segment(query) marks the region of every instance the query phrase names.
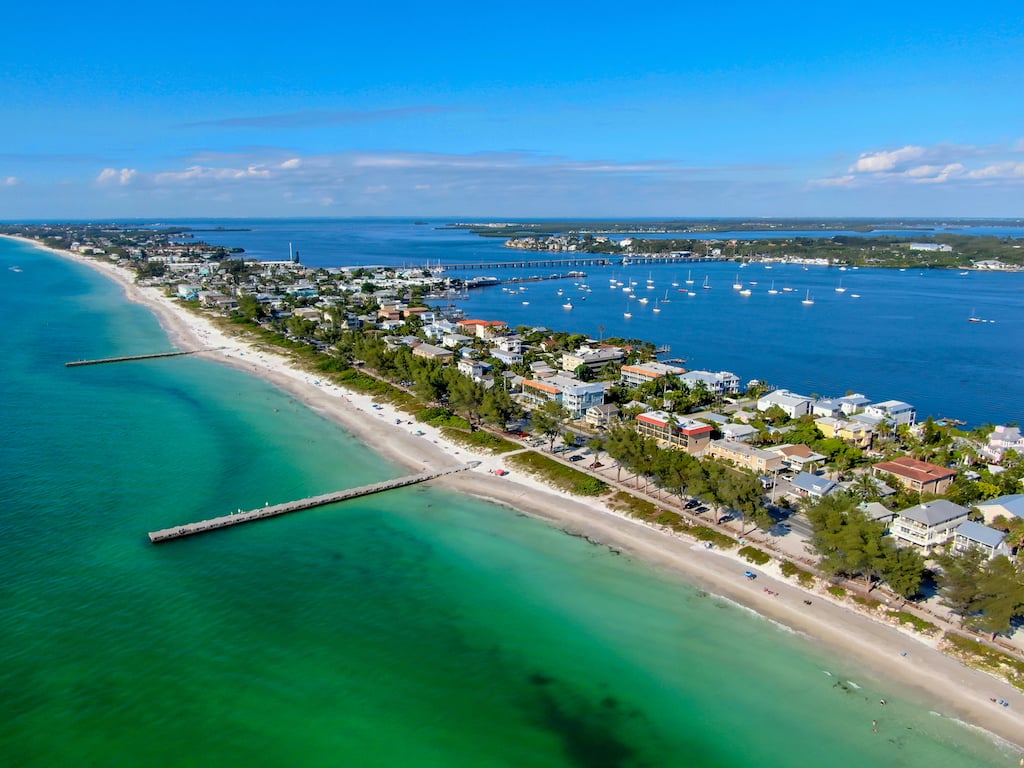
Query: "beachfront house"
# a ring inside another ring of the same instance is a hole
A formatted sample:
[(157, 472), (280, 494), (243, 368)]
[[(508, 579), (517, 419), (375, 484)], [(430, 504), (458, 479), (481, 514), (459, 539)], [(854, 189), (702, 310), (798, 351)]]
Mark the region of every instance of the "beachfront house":
[(763, 412), (777, 406), (791, 419), (807, 415), (810, 411), (812, 403), (810, 398), (792, 393), (784, 389), (780, 389), (769, 393), (757, 400), (756, 407), (758, 411)]
[(1013, 450), (1024, 456), (1024, 437), (1018, 427), (1000, 425), (995, 427), (993, 431), (989, 436), (988, 441), (981, 451), (986, 457), (996, 462), (1001, 461), (1004, 454), (1009, 450)]
[(593, 406), (602, 405), (604, 401), (605, 386), (602, 382), (585, 383), (571, 377), (555, 375), (542, 379), (528, 379), (523, 382), (523, 397), (531, 405), (538, 406), (552, 400), (561, 404), (569, 414), (570, 419), (582, 419), (587, 410)]
[(882, 421), (886, 421), (894, 425), (904, 425), (913, 426), (916, 422), (916, 411), (915, 407), (905, 402), (896, 400), (889, 400), (869, 405), (864, 408), (864, 413)]
[(849, 416), (862, 411), (871, 404), (871, 400), (862, 394), (855, 393), (834, 399), (840, 404), (841, 412), (845, 415)]
[(1011, 549), (1006, 542), (1006, 533), (969, 520), (957, 527), (954, 533), (952, 548), (952, 553), (964, 553), (971, 550), (981, 550), (989, 560), (1000, 555), (1011, 556)]
[(891, 474), (902, 485), (907, 489), (921, 493), (930, 493), (938, 495), (946, 491), (956, 476), (956, 470), (916, 459), (908, 456), (902, 456), (889, 461), (881, 462), (873, 465), (872, 470), (874, 475)]
[(678, 449), (691, 454), (698, 454), (703, 452), (710, 442), (713, 426), (688, 418), (674, 415), (664, 411), (650, 411), (636, 416), (636, 429), (641, 435), (654, 438), (660, 446)]
[(955, 530), (962, 524), (968, 521), (968, 509), (945, 499), (937, 499), (897, 512), (890, 528), (890, 533), (897, 539), (917, 546), (927, 551), (945, 545), (953, 536)]
[(688, 372), (679, 376), (682, 383), (692, 390), (702, 383), (707, 391), (717, 396), (722, 396), (739, 392), (739, 377), (733, 373), (727, 371), (713, 372), (698, 370)]

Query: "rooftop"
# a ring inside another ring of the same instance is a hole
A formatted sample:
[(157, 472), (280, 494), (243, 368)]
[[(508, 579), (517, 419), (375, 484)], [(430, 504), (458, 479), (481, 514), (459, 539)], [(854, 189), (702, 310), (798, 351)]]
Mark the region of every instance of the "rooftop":
[(956, 470), (922, 461), (908, 456), (902, 456), (890, 461), (882, 462), (872, 465), (875, 469), (924, 483), (945, 479), (956, 475)]

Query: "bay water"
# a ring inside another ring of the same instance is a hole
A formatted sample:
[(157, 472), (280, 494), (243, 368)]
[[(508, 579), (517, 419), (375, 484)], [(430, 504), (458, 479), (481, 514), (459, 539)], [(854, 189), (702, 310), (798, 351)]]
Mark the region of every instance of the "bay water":
[[(688, 369), (731, 370), (745, 383), (754, 378), (807, 395), (840, 396), (854, 390), (877, 402), (894, 398), (915, 404), (922, 421), (927, 415), (959, 419), (973, 426), (1021, 421), (1024, 411), (1024, 272), (870, 269), (849, 270), (792, 264), (741, 268), (734, 262), (578, 267), (587, 277), (529, 284), (517, 294), (494, 287), (473, 290), (453, 305), (473, 316), (578, 333), (598, 339), (611, 336), (642, 339), (670, 347), (671, 356), (686, 359)], [(196, 238), (220, 245), (243, 247), (248, 258), (287, 259), (290, 247), (300, 252), (303, 263), (315, 266), (383, 265), (394, 267), (517, 261), (572, 256), (507, 249), (502, 238), (484, 238), (467, 231), (444, 229), (444, 222), (421, 223), (400, 219), (213, 219), (177, 223), (197, 227)], [(466, 279), (487, 275), (503, 280), (568, 272), (572, 266), (550, 267), (532, 264), (518, 269), (450, 270), (445, 276)], [(783, 236), (864, 235), (856, 232), (766, 232), (694, 233), (696, 239), (773, 239)], [(955, 234), (995, 235), (1024, 240), (1022, 226), (951, 228)], [(611, 278), (637, 284), (635, 301), (609, 288)], [(738, 282), (752, 293), (747, 298), (731, 287)], [(969, 323), (970, 316), (993, 322)], [(913, 232), (880, 233), (909, 237)], [(694, 297), (679, 291), (691, 287)], [(711, 290), (701, 288), (706, 277)]]
[(935, 712), (936, 706), (817, 649), (813, 642), (646, 565), (569, 536), (512, 510), (420, 486), (159, 546), (148, 544), (149, 530), (403, 474), (338, 428), (265, 383), (238, 371), (188, 357), (67, 370), (65, 360), (166, 350), (170, 344), (148, 310), (125, 302), (119, 288), (86, 268), (22, 245), (0, 240), (0, 288), (5, 310), (0, 432), (0, 660), (0, 756), (11, 766), (765, 766), (1001, 766), (1012, 754), (985, 736)]

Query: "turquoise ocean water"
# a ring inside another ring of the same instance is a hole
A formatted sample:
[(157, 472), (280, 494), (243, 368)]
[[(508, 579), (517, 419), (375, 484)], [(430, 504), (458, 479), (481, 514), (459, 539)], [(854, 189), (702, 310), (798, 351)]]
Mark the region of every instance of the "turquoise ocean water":
[(15, 766), (787, 766), (1002, 766), (1017, 760), (992, 742), (861, 670), (828, 658), (809, 641), (647, 566), (573, 538), (513, 511), (427, 488), (409, 489), (158, 547), (148, 544), (147, 531), (206, 516), (381, 479), (401, 473), (338, 429), (256, 378), (191, 357), (66, 370), (64, 360), (165, 350), (170, 345), (150, 313), (123, 300), (117, 287), (85, 268), (0, 240), (0, 285), (5, 321), (0, 398), (0, 610), (0, 764)]

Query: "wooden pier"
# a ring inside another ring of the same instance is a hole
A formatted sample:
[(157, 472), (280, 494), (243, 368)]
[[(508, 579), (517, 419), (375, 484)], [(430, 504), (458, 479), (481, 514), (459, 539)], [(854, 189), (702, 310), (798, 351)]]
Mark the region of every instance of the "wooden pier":
[(158, 543), (286, 514), (421, 483), (444, 476), (472, 469), (480, 464), (476, 460), (463, 465), (448, 469), (428, 472), (350, 489), (251, 510), (151, 532), (147, 535), (152, 543)]
[(64, 366), (71, 367), (126, 362), (150, 359), (163, 358), (189, 355), (212, 350), (206, 349), (197, 349), (199, 350), (176, 351), (138, 355), (75, 361), (66, 362)]

